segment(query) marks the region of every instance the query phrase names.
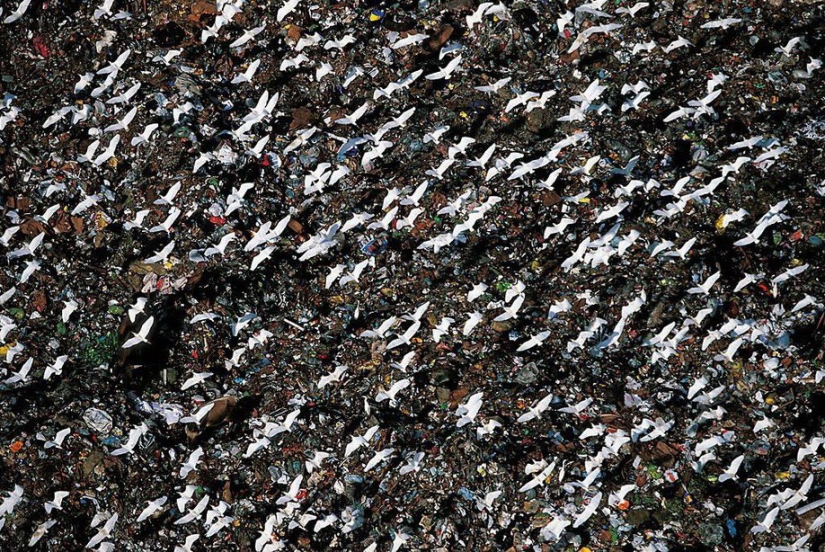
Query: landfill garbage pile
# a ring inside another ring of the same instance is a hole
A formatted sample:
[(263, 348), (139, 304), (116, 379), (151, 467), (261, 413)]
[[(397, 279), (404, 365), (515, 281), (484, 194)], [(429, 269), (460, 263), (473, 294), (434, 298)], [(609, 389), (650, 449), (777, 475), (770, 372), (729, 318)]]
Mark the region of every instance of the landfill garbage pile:
[(825, 544), (825, 279), (825, 67), (824, 4), (784, 0), (711, 2), (529, 1), (305, 2), (122, 0), (0, 3), (0, 243), (0, 546), (4, 550), (492, 550), (820, 550)]

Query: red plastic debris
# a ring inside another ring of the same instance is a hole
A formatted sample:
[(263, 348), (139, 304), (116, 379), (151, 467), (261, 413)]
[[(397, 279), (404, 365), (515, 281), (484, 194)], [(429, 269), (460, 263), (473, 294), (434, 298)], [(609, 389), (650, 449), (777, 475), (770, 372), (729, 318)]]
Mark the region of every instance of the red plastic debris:
[(32, 40), (32, 44), (34, 49), (37, 54), (47, 59), (50, 55), (50, 51), (45, 42), (44, 38), (40, 36), (35, 36)]

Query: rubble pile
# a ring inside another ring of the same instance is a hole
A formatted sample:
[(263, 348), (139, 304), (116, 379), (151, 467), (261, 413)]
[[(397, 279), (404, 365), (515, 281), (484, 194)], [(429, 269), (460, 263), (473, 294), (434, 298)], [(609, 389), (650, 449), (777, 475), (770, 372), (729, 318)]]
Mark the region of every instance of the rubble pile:
[(434, 550), (819, 550), (825, 542), (825, 391), (825, 221), (825, 67), (825, 5), (800, 1), (654, 2), (533, 0), (505, 3), (454, 0), (317, 2), (299, 0), (15, 1), (0, 7), (0, 525), (0, 547), (6, 550)]

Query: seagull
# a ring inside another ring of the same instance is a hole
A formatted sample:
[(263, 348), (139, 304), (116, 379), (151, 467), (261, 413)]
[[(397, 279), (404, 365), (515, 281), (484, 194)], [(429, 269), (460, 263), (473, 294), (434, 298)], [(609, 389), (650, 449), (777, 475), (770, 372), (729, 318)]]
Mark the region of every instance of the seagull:
[[(129, 111), (120, 119), (115, 123), (104, 128), (104, 132), (112, 132), (122, 130), (127, 130), (131, 122), (134, 118), (137, 112), (137, 105)], [(98, 164), (96, 160), (95, 162), (96, 166)]]
[(178, 207), (172, 206), (166, 219), (158, 224), (154, 226), (149, 229), (149, 233), (164, 232), (170, 235), (171, 231), (171, 227), (176, 221), (182, 212)]
[(144, 312), (145, 307), (149, 299), (145, 297), (140, 297), (136, 299), (134, 304), (130, 306), (127, 312), (130, 322), (134, 323), (138, 315)]
[(577, 247), (575, 251), (568, 257), (562, 262), (561, 267), (563, 269), (568, 270), (584, 258), (584, 255), (587, 249), (591, 242), (591, 237), (586, 237)]
[(742, 18), (726, 18), (724, 19), (711, 21), (704, 24), (699, 27), (705, 29), (716, 28), (721, 28), (724, 30), (735, 24), (742, 22)]
[(48, 381), (53, 375), (62, 375), (62, 370), (64, 365), (68, 359), (68, 355), (63, 355), (56, 358), (54, 362), (46, 367), (43, 378)]
[(483, 499), (476, 498), (476, 506), (480, 512), (486, 509), (493, 509), (493, 503), (497, 498), (503, 494), (502, 490), (486, 493)]
[(792, 491), (791, 496), (780, 506), (780, 510), (786, 510), (793, 507), (806, 500), (814, 480), (814, 474), (809, 474), (809, 475), (798, 490)]
[(815, 437), (811, 439), (811, 442), (803, 446), (801, 444), (797, 452), (797, 462), (801, 462), (805, 457), (812, 454), (816, 454), (818, 450), (825, 442), (825, 438)]
[(143, 144), (147, 144), (152, 134), (157, 129), (159, 125), (157, 123), (153, 123), (146, 126), (143, 132), (135, 136), (131, 140), (130, 145), (133, 147)]
[(18, 5), (17, 9), (4, 19), (3, 22), (5, 24), (10, 24), (15, 22), (23, 16), (27, 10), (32, 0), (22, 0), (22, 2)]
[(663, 122), (669, 122), (694, 114), (696, 111), (696, 109), (684, 107), (680, 107), (675, 111), (671, 112), (669, 115), (664, 118)]
[(148, 502), (147, 507), (143, 509), (136, 520), (137, 524), (147, 519), (152, 516), (156, 513), (166, 504), (167, 500), (167, 496), (163, 496), (159, 498)]
[(426, 175), (435, 177), (439, 180), (443, 180), (443, 176), (450, 167), (455, 163), (455, 159), (451, 157), (448, 157), (441, 162), (438, 167), (433, 168), (426, 171), (425, 172)]
[(549, 331), (543, 331), (539, 333), (534, 335), (528, 340), (522, 344), (518, 347), (517, 352), (522, 352), (530, 349), (541, 344), (550, 336), (551, 332)]
[[(185, 515), (174, 522), (175, 525), (184, 525), (199, 518), (206, 509), (208, 505), (210, 498), (209, 494), (204, 494), (204, 495), (194, 508)], [(187, 537), (187, 547), (191, 546), (189, 539), (193, 536)], [(180, 504), (180, 499), (177, 503)], [(191, 540), (194, 542), (195, 538)]]
[(488, 287), (484, 282), (474, 285), (472, 289), (468, 292), (467, 297), (468, 302), (473, 302), (484, 294), (488, 288)]
[(95, 9), (93, 15), (94, 19), (98, 19), (106, 15), (112, 15), (112, 8), (115, 0), (104, 0), (103, 4), (99, 8)]
[(714, 359), (722, 360), (723, 359), (732, 362), (733, 358), (740, 347), (744, 341), (744, 338), (740, 337), (730, 342), (726, 350)]
[(467, 424), (474, 423), (477, 415), (483, 402), (483, 391), (470, 396), (465, 403), (461, 404), (455, 411), (455, 415), (460, 417), (457, 423), (457, 427), (462, 427)]
[(294, 11), (301, 1), (302, 0), (287, 0), (283, 6), (276, 11), (276, 19), (278, 23), (282, 22), (285, 17)]
[(539, 419), (542, 413), (548, 409), (554, 397), (555, 396), (551, 393), (541, 399), (528, 409), (528, 411), (520, 416), (516, 421), (520, 423), (525, 423), (534, 419)]
[(442, 318), (438, 325), (432, 330), (433, 340), (437, 343), (439, 343), (442, 337), (448, 333), (451, 325), (455, 322), (455, 319), (448, 317), (442, 317)]
[(249, 444), (245, 453), (243, 457), (248, 458), (252, 456), (260, 450), (267, 448), (271, 445), (271, 440), (264, 436)]
[(152, 58), (152, 62), (162, 63), (167, 66), (171, 63), (173, 59), (183, 53), (183, 50), (177, 49), (170, 49), (163, 55), (157, 55)]
[(355, 265), (352, 271), (345, 275), (341, 277), (338, 284), (342, 287), (351, 282), (359, 283), (358, 282), (363, 271), (370, 263), (370, 259), (365, 259), (365, 260)]
[[(412, 116), (415, 112), (417, 108), (412, 107), (386, 123), (381, 126), (381, 131), (386, 132), (395, 128), (402, 128), (406, 127), (407, 123)], [(426, 188), (427, 181), (423, 184)]]
[(237, 74), (232, 80), (230, 84), (238, 84), (247, 82), (251, 83), (254, 76), (257, 71), (261, 61), (260, 59), (256, 59), (248, 65), (246, 70), (242, 73)]
[(113, 97), (106, 101), (106, 104), (113, 105), (127, 103), (133, 98), (141, 86), (141, 82), (137, 82), (131, 87), (122, 94), (118, 96)]
[(636, 4), (630, 7), (620, 7), (616, 9), (615, 14), (627, 14), (631, 16), (631, 18), (635, 18), (636, 13), (637, 13), (642, 9), (649, 6), (649, 2), (637, 2)]
[(127, 340), (122, 346), (122, 348), (127, 349), (135, 346), (141, 343), (149, 344), (148, 336), (152, 329), (154, 322), (154, 316), (149, 316), (143, 323), (137, 332), (133, 332), (133, 337)]
[(462, 62), (462, 57), (460, 54), (454, 58), (443, 68), (433, 73), (427, 75), (424, 77), (428, 80), (437, 80), (442, 79), (449, 80), (452, 74)]
[(202, 447), (198, 447), (196, 450), (191, 453), (186, 463), (182, 465), (179, 472), (179, 476), (182, 478), (186, 478), (189, 473), (197, 469), (197, 465), (204, 453)]
[(231, 48), (239, 48), (247, 43), (254, 38), (263, 31), (266, 29), (266, 23), (264, 25), (243, 31), (241, 35), (228, 46)]
[(809, 264), (804, 264), (793, 268), (787, 269), (782, 273), (778, 275), (771, 280), (772, 284), (776, 285), (784, 282), (800, 274), (809, 268)]
[(540, 96), (541, 95), (537, 93), (532, 91), (528, 91), (521, 94), (518, 94), (507, 103), (505, 107), (505, 113), (508, 113), (518, 106), (525, 105), (529, 101)]
[(348, 367), (343, 365), (339, 365), (330, 373), (326, 375), (321, 377), (317, 383), (318, 389), (322, 389), (328, 385), (332, 383), (340, 382), (343, 376), (348, 369)]
[(567, 413), (579, 416), (592, 404), (593, 400), (591, 397), (587, 399), (583, 400), (573, 406), (560, 408), (559, 412)]
[(380, 451), (376, 452), (374, 456), (368, 461), (364, 468), (364, 471), (367, 472), (371, 470), (394, 454), (395, 450), (394, 448), (385, 448)]
[(356, 39), (353, 35), (349, 34), (341, 38), (340, 40), (336, 39), (332, 39), (325, 42), (324, 47), (325, 50), (329, 50), (333, 49), (342, 50), (347, 46), (356, 42)]
[(582, 93), (572, 96), (569, 99), (574, 102), (580, 102), (585, 107), (591, 105), (591, 103), (600, 97), (603, 92), (608, 88), (599, 84), (599, 79), (594, 79)]
[(473, 27), (483, 21), (483, 17), (489, 10), (493, 6), (493, 2), (482, 2), (476, 9), (473, 14), (466, 16), (466, 20), (467, 28), (472, 31)]
[(181, 390), (185, 390), (203, 382), (214, 374), (211, 372), (202, 372), (198, 373), (196, 372), (188, 379), (181, 385)]
[(474, 87), (475, 90), (486, 93), (490, 94), (494, 94), (506, 86), (512, 79), (512, 77), (505, 77), (489, 85), (480, 86)]
[(390, 342), (387, 346), (387, 350), (390, 350), (401, 345), (410, 344), (412, 339), (417, 332), (420, 327), (421, 323), (420, 321), (416, 321), (412, 324), (411, 324), (403, 334), (396, 334), (397, 338)]
[(569, 10), (557, 17), (556, 24), (558, 28), (558, 33), (559, 37), (564, 36), (564, 28), (573, 23), (575, 19), (575, 14)]
[(705, 282), (697, 286), (691, 288), (687, 290), (687, 293), (692, 294), (703, 294), (707, 295), (720, 276), (722, 272), (718, 271), (717, 272), (708, 277)]
[(638, 110), (641, 102), (651, 94), (650, 90), (645, 90), (635, 95), (634, 98), (627, 100), (622, 104), (621, 108), (621, 112), (625, 112), (632, 109)]
[(120, 136), (121, 135), (117, 134), (112, 137), (105, 151), (98, 156), (92, 161), (93, 165), (98, 167), (102, 165), (107, 162), (115, 156), (115, 152), (120, 141)]
[(8, 248), (11, 238), (21, 229), (19, 225), (8, 227), (0, 237), (0, 243)]
[(465, 323), (462, 329), (462, 334), (467, 337), (481, 321), (483, 317), (483, 313), (477, 312), (470, 313), (468, 319)]
[(389, 230), (394, 220), (399, 207), (396, 205), (386, 213), (384, 217), (380, 221), (376, 221), (369, 224), (367, 228), (372, 230), (375, 229), (379, 229), (387, 231)]
[(492, 435), (497, 427), (498, 428), (503, 427), (501, 423), (494, 419), (490, 419), (485, 422), (477, 427), (476, 430), (477, 439), (481, 440), (485, 435)]
[(93, 548), (102, 542), (111, 535), (119, 516), (116, 511), (106, 522), (101, 528), (97, 530), (97, 534), (86, 543), (86, 548)]
[(806, 294), (803, 298), (798, 301), (790, 311), (791, 314), (795, 313), (806, 308), (811, 305), (818, 305), (817, 299), (810, 295)]
[(398, 318), (393, 316), (386, 320), (375, 330), (367, 330), (361, 333), (360, 336), (361, 337), (383, 338), (386, 333), (391, 329), (393, 325), (397, 322)]
[(550, 236), (563, 233), (566, 228), (572, 224), (576, 222), (577, 219), (571, 218), (565, 215), (560, 221), (552, 226), (545, 227), (544, 234), (544, 239), (548, 239)]
[(729, 78), (723, 73), (711, 74), (711, 76), (707, 82), (707, 89), (708, 93), (712, 92), (719, 86), (723, 85)]
[(751, 149), (764, 139), (762, 135), (758, 135), (753, 137), (742, 140), (731, 145), (727, 147), (727, 150), (736, 150), (746, 148)]
[(354, 452), (361, 447), (368, 444), (379, 430), (379, 425), (374, 425), (367, 430), (362, 436), (353, 436), (345, 451), (345, 457), (349, 457)]
[(758, 243), (761, 236), (768, 227), (774, 224), (778, 221), (772, 217), (768, 217), (760, 221), (754, 229), (742, 238), (733, 243), (734, 246), (741, 247), (751, 244)]
[(44, 444), (44, 449), (55, 448), (62, 449), (62, 445), (65, 439), (69, 436), (71, 432), (71, 428), (65, 428), (59, 431), (55, 435), (54, 440), (48, 441)]
[(441, 137), (451, 128), (445, 125), (437, 127), (432, 131), (425, 134), (423, 140), (424, 144), (431, 143), (437, 144), (440, 143)]
[(691, 100), (688, 102), (688, 106), (697, 108), (693, 116), (694, 118), (703, 113), (713, 114), (714, 112), (710, 105), (722, 92), (721, 90), (715, 90), (704, 97), (697, 100)]
[(43, 523), (38, 525), (28, 543), (28, 547), (33, 547), (48, 531), (49, 529), (57, 523), (57, 520), (50, 519)]
[(780, 510), (780, 507), (775, 507), (766, 514), (761, 522), (752, 528), (750, 532), (754, 534), (758, 534), (764, 532), (770, 532), (773, 524)]
[(729, 213), (722, 214), (716, 222), (717, 228), (722, 229), (726, 228), (730, 223), (734, 222), (738, 222), (744, 220), (744, 218), (750, 214), (747, 210), (741, 208), (737, 210)]
[[(389, 98), (397, 91), (402, 90), (407, 88), (423, 74), (423, 69), (419, 69), (398, 81), (389, 83), (386, 87), (376, 89), (373, 94), (373, 99), (376, 100), (383, 96)], [(427, 143), (426, 135), (423, 143)]]
[(226, 234), (219, 240), (218, 244), (207, 248), (204, 252), (204, 256), (207, 257), (213, 256), (218, 254), (223, 255), (225, 254), (226, 246), (237, 238), (235, 234), (230, 232)]
[(739, 456), (732, 461), (730, 465), (723, 473), (718, 476), (718, 481), (721, 483), (731, 479), (735, 479), (737, 477), (737, 473), (745, 457), (744, 454)]
[(503, 307), (504, 312), (495, 318), (494, 317), (494, 321), (499, 322), (508, 320), (513, 319), (518, 317), (518, 313), (525, 299), (525, 295), (521, 294), (515, 298), (510, 306)]
[(355, 125), (360, 118), (366, 113), (370, 106), (370, 102), (365, 102), (364, 104), (349, 115), (338, 119), (334, 121), (336, 124), (345, 125)]
[(407, 460), (407, 464), (399, 468), (399, 472), (401, 475), (405, 475), (409, 473), (416, 472), (420, 470), (422, 461), (425, 456), (425, 452), (414, 452), (405, 454), (405, 460)]
[(84, 89), (93, 81), (94, 77), (94, 73), (86, 73), (82, 75), (79, 75), (80, 79), (74, 86), (74, 93), (77, 94)]
[(379, 392), (375, 398), (376, 402), (380, 402), (389, 399), (389, 404), (393, 407), (397, 406), (396, 396), (401, 390), (405, 389), (411, 385), (411, 380), (406, 378), (393, 383), (389, 390)]
[(176, 196), (180, 190), (181, 186), (181, 182), (175, 182), (166, 192), (166, 193), (156, 199), (154, 205), (171, 205)]
[(258, 317), (255, 313), (249, 312), (241, 316), (236, 321), (231, 324), (230, 329), (233, 336), (236, 336), (254, 320)]
[(35, 252), (41, 244), (45, 236), (45, 232), (41, 232), (36, 236), (27, 244), (21, 248), (7, 254), (8, 259), (13, 259), (23, 257), (30, 255), (34, 255)]
[(668, 53), (676, 49), (683, 47), (692, 47), (693, 44), (681, 36), (678, 36), (678, 38), (670, 43), (666, 46), (662, 48), (665, 53)]
[(687, 254), (695, 243), (697, 238), (693, 237), (685, 242), (679, 249), (671, 250), (664, 253), (664, 257), (678, 257), (683, 260), (685, 259)]
[(44, 503), (44, 507), (48, 515), (53, 509), (62, 510), (62, 501), (71, 494), (67, 491), (58, 491), (54, 493), (54, 497), (51, 501), (47, 501)]
[(619, 216), (621, 213), (630, 203), (625, 201), (622, 201), (613, 206), (603, 209), (595, 219), (594, 223), (598, 224), (600, 222)]
[(574, 529), (584, 524), (596, 511), (602, 500), (602, 493), (599, 492), (591, 498), (585, 508), (577, 517), (572, 526)]
[(410, 534), (400, 531), (396, 531), (393, 538), (392, 545), (390, 552), (397, 552), (401, 547), (405, 545), (408, 540), (410, 540), (411, 536)]
[(133, 50), (127, 48), (118, 56), (116, 60), (110, 63), (105, 67), (97, 72), (98, 75), (117, 74), (126, 62)]
[(163, 261), (165, 261), (173, 250), (175, 246), (175, 241), (173, 240), (163, 248), (152, 256), (144, 260), (144, 264), (151, 264)]
[(41, 260), (35, 260), (31, 261), (28, 261), (26, 267), (23, 271), (20, 276), (19, 283), (26, 283), (35, 271), (39, 270), (41, 264)]
[(429, 185), (429, 181), (425, 181), (417, 187), (413, 192), (409, 194), (403, 199), (400, 202), (401, 205), (412, 205), (419, 206), (420, 200), (421, 200)]
[(430, 38), (430, 35), (419, 33), (409, 34), (405, 37), (397, 40), (391, 45), (391, 50), (396, 50), (408, 46), (418, 44)]
[(299, 54), (293, 58), (284, 58), (279, 66), (279, 70), (283, 72), (289, 69), (298, 69), (302, 64), (310, 61), (310, 58), (303, 54)]
[(110, 455), (117, 456), (127, 454), (131, 454), (137, 446), (142, 436), (148, 433), (149, 429), (143, 421), (140, 425), (130, 430), (128, 439), (125, 445), (112, 451)]
[(518, 492), (526, 492), (538, 486), (543, 486), (557, 464), (554, 462), (548, 465), (544, 460), (542, 460), (528, 465), (524, 472), (529, 474), (534, 473), (538, 473), (532, 479), (518, 489)]
[[(634, 44), (631, 50), (631, 54), (635, 55), (642, 51), (649, 52), (653, 51), (658, 45), (655, 41), (651, 40), (649, 42), (643, 43), (638, 43)], [(622, 94), (625, 94), (623, 87)]]

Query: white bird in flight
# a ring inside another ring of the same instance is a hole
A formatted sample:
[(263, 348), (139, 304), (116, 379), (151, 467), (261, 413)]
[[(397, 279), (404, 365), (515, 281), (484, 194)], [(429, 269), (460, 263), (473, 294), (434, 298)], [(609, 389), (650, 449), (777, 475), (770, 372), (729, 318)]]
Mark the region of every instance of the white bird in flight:
[(32, 0), (22, 0), (22, 1), (15, 10), (8, 16), (3, 20), (4, 24), (10, 24), (15, 22), (20, 19), (24, 15), (28, 8)]
[(142, 343), (149, 344), (148, 337), (154, 324), (154, 316), (149, 316), (143, 323), (138, 331), (133, 333), (133, 337), (127, 340), (122, 346), (122, 348), (127, 349)]

